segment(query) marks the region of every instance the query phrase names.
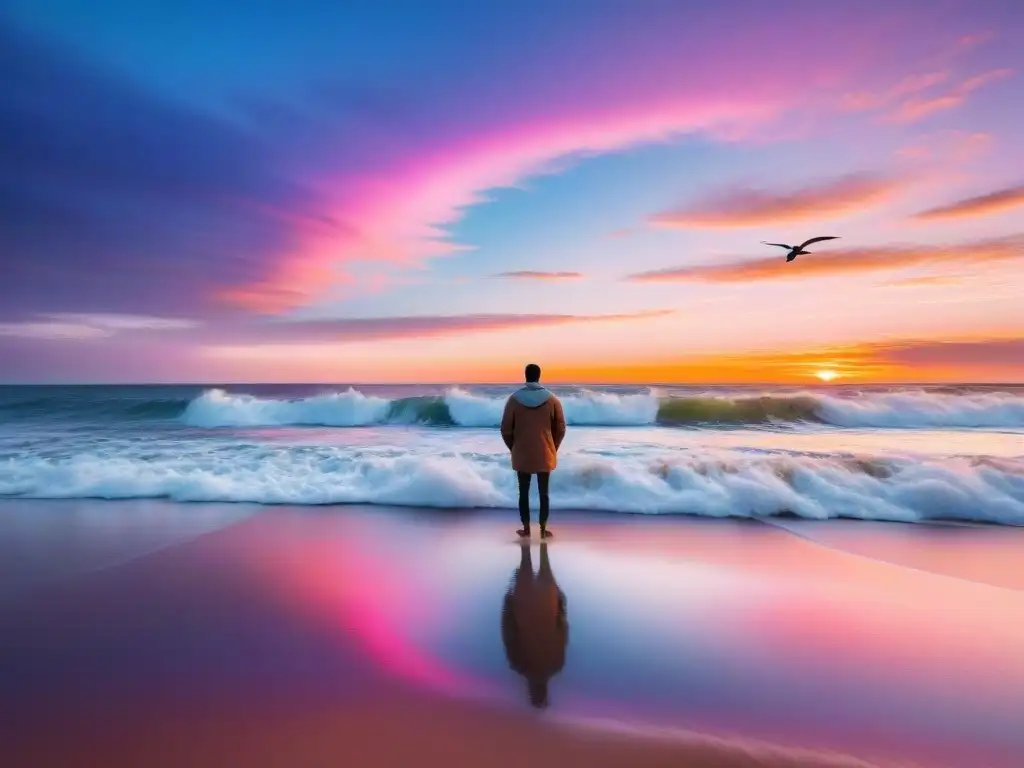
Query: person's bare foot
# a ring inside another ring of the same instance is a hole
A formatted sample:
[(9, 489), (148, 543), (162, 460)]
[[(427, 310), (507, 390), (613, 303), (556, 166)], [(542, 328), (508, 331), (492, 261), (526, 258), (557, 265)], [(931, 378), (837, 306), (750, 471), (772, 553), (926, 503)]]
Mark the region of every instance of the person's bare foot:
[(532, 535), (530, 529), (526, 528), (527, 529), (521, 529), (517, 530), (517, 535), (522, 538), (528, 538)]
[(542, 528), (541, 531), (541, 537), (544, 538), (549, 538), (553, 536), (552, 532), (546, 529), (547, 528)]

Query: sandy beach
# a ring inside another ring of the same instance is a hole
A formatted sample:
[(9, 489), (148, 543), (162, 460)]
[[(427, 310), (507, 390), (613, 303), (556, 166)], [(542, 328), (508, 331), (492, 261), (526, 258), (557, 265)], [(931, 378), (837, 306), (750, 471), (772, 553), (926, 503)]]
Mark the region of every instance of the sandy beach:
[(1024, 577), (1020, 564), (1024, 531), (1009, 528), (878, 524), (855, 521), (726, 521), (564, 513), (554, 517), (556, 537), (543, 554), (536, 539), (528, 552), (534, 570), (546, 559), (565, 601), (568, 633), (564, 667), (549, 680), (550, 703), (542, 710), (530, 706), (525, 680), (509, 667), (501, 626), (503, 600), (522, 557), (510, 513), (342, 507), (304, 508), (126, 502), (4, 502), (0, 503), (0, 618), (4, 763), (11, 766), (146, 765), (516, 765), (661, 766), (830, 765), (1011, 766), (1024, 764), (1024, 659)]

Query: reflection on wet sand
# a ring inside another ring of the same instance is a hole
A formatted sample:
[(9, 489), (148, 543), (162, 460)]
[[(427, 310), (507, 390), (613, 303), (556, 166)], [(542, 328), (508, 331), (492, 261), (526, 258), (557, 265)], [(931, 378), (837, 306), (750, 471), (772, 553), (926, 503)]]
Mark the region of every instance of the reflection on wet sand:
[[(227, 525), (216, 507), (81, 505), (75, 508), (103, 522), (68, 532), (68, 505), (36, 505), (17, 520), (19, 505), (0, 502), (0, 522), (8, 522), (7, 590), (0, 589), (0, 710), (16, 712), (0, 741), (5, 766), (259, 766), (412, 765), (429, 753), (433, 764), (452, 766), (668, 766), (925, 766), (1019, 768), (1024, 764), (1024, 656), (1024, 592), (1011, 588), (1013, 556), (1024, 544), (1024, 530), (925, 529), (920, 526), (801, 526), (797, 536), (775, 523), (566, 516), (557, 543), (519, 549), (518, 569), (505, 515), (347, 508), (328, 512), (274, 508)], [(569, 629), (563, 589), (573, 596), (572, 660), (566, 664)], [(538, 719), (522, 705), (525, 692), (533, 705), (551, 707)], [(496, 638), (497, 596), (502, 595), (502, 647)], [(558, 546), (558, 582), (548, 554)]]
[(524, 542), (521, 546), (521, 557), (503, 601), (501, 624), (503, 640), (509, 667), (526, 679), (529, 699), (533, 707), (544, 708), (549, 704), (548, 684), (550, 680), (564, 668), (568, 639), (568, 626), (565, 595), (558, 586), (551, 568), (546, 542), (540, 544), (540, 569), (534, 574), (530, 545)]

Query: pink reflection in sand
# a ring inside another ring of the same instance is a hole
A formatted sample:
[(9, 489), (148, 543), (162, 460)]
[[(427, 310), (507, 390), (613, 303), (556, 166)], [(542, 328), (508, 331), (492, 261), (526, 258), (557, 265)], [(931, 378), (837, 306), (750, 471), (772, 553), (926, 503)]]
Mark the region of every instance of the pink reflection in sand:
[[(279, 536), (274, 528), (261, 529), (257, 523), (250, 531), (249, 539), (234, 546), (238, 566), (254, 572), (266, 580), (268, 589), (287, 600), (289, 604), (308, 614), (311, 619), (334, 626), (348, 638), (355, 639), (382, 670), (394, 677), (450, 695), (487, 696), (491, 691), (491, 686), (443, 663), (414, 639), (414, 635), (433, 630), (451, 620), (450, 607), (440, 598), (429, 569), (417, 568), (417, 554), (406, 560), (375, 546), (371, 531), (358, 519), (323, 521), (323, 526), (304, 525), (299, 519), (286, 536)], [(268, 557), (253, 557), (254, 553), (273, 553)]]

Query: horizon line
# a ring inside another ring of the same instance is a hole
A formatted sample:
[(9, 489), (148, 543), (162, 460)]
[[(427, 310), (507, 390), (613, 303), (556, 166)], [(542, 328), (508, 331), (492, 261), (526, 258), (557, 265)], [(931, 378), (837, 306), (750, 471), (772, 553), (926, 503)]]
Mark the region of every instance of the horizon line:
[[(0, 382), (0, 388), (10, 387), (215, 387), (268, 386), (325, 386), (342, 387), (371, 386), (380, 387), (453, 386), (476, 387), (513, 386), (523, 384), (522, 380), (496, 382), (480, 382), (458, 381), (432, 382), (342, 381), (321, 382), (315, 381), (259, 381), (123, 382), (86, 381), (80, 382)], [(694, 382), (679, 381), (621, 382), (607, 381), (603, 382), (561, 381), (545, 382), (553, 386), (576, 386), (669, 387), (692, 386), (718, 387), (727, 386), (754, 387), (779, 386), (808, 386), (834, 389), (853, 384), (881, 387), (928, 386), (932, 387), (1001, 386), (1024, 387), (1024, 379), (1016, 381), (871, 381), (849, 379), (845, 382), (836, 380), (825, 382), (820, 380), (803, 382), (769, 381), (742, 382), (738, 381)]]

